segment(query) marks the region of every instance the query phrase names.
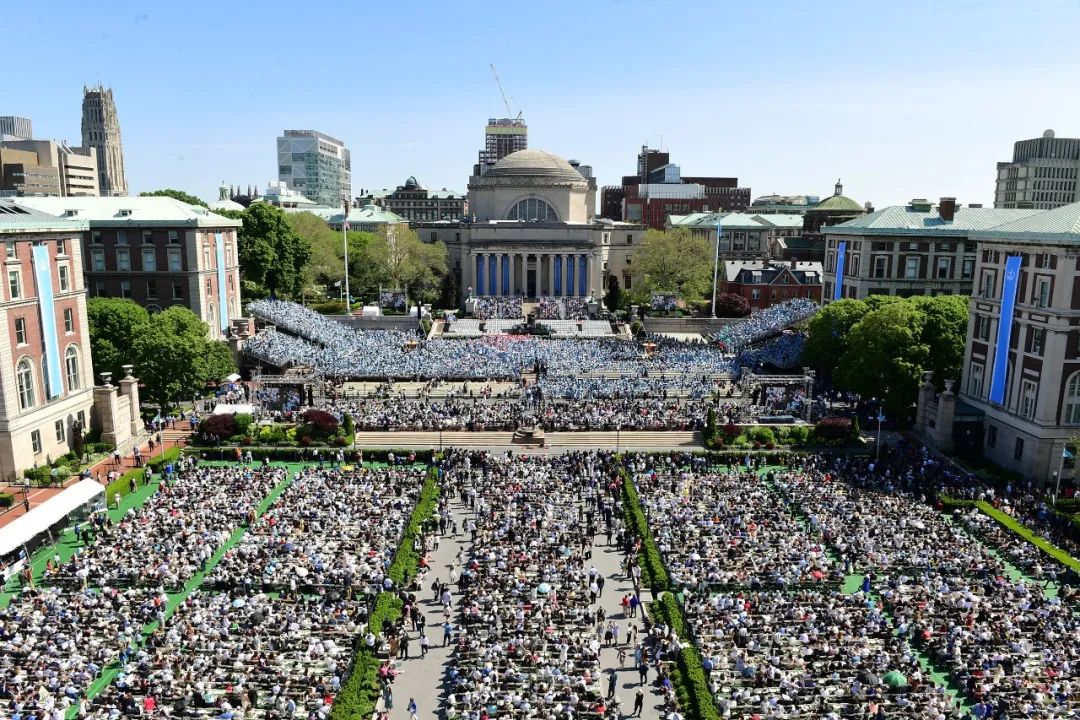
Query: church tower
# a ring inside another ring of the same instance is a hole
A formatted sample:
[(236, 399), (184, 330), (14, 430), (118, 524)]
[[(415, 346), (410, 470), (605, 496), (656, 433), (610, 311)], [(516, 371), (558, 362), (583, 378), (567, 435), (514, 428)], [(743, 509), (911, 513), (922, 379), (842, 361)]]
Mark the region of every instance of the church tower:
[(124, 164), (120, 127), (112, 90), (99, 85), (91, 88), (84, 87), (84, 95), (82, 107), (82, 146), (88, 148), (92, 147), (96, 149), (100, 192), (101, 196), (127, 196), (128, 192)]

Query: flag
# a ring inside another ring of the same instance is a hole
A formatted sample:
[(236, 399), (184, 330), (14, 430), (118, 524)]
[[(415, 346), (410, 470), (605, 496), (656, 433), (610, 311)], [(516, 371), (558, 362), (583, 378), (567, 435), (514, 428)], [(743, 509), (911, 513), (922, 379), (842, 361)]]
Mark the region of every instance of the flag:
[(1062, 455), (1062, 459), (1069, 459), (1073, 458), (1073, 453), (1069, 450), (1067, 446), (1063, 446)]
[(350, 229), (349, 223), (347, 219), (347, 214), (345, 217), (344, 215), (343, 226), (342, 225), (343, 229), (345, 231), (351, 230)]

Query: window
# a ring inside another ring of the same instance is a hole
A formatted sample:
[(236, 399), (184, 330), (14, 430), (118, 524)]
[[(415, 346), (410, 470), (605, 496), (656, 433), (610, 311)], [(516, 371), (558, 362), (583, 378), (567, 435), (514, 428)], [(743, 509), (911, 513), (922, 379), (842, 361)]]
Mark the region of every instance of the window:
[(105, 271), (106, 268), (105, 263), (105, 255), (103, 250), (99, 249), (95, 249), (91, 251), (91, 260), (92, 270), (99, 272)]
[(936, 260), (936, 279), (946, 280), (950, 278), (951, 274), (951, 258), (945, 257), (938, 257)]
[(73, 310), (70, 308), (65, 308), (63, 312), (65, 331), (66, 334), (72, 334), (74, 331), (74, 323)]
[(179, 248), (169, 248), (168, 253), (168, 266), (170, 272), (178, 272), (182, 271), (182, 266), (181, 253)]
[(70, 346), (65, 353), (65, 367), (68, 391), (71, 392), (80, 389), (81, 385), (79, 356), (78, 351), (75, 346)]
[(26, 323), (25, 318), (16, 318), (14, 322), (15, 326), (15, 331), (17, 346), (23, 346), (27, 344)]
[(518, 202), (510, 211), (507, 217), (508, 220), (536, 221), (545, 222), (553, 222), (558, 221), (558, 216), (552, 207), (542, 199), (536, 198), (527, 198)]
[(66, 239), (57, 239), (57, 255), (66, 255)]
[(1033, 419), (1036, 407), (1036, 397), (1037, 387), (1034, 381), (1027, 380), (1023, 380), (1021, 387), (1021, 405), (1020, 412), (1021, 416), (1028, 419)]
[(996, 274), (995, 270), (984, 270), (982, 276), (982, 281), (980, 287), (980, 297), (985, 298), (991, 298), (995, 296)]
[(213, 329), (215, 322), (215, 307), (214, 303), (209, 303), (207, 313), (207, 321)]
[(1014, 458), (1018, 460), (1022, 459), (1024, 448), (1024, 440), (1018, 436), (1015, 441), (1014, 450)]
[(80, 427), (84, 429), (84, 432), (87, 428), (85, 412), (80, 410), (77, 414), (77, 419)]
[(131, 286), (129, 280), (122, 280), (120, 290), (120, 297), (126, 299), (131, 297)]
[(24, 358), (18, 362), (16, 373), (17, 389), (20, 410), (27, 410), (33, 408), (35, 404), (35, 393), (33, 376), (30, 359)]
[(64, 420), (60, 419), (55, 421), (54, 425), (56, 437), (57, 442), (63, 442), (65, 439), (65, 427)]
[(206, 294), (209, 295), (213, 294), (213, 286), (212, 279), (207, 278), (206, 283)]
[(7, 240), (5, 243), (6, 249), (6, 257), (9, 259), (14, 259), (17, 257), (15, 241), (11, 240)]
[(1072, 375), (1067, 383), (1066, 394), (1064, 400), (1064, 410), (1062, 422), (1069, 425), (1080, 425), (1080, 371)]
[(39, 430), (32, 430), (31, 433), (31, 440), (33, 453), (36, 455), (41, 453), (43, 449)]
[(148, 280), (146, 283), (146, 298), (157, 298), (157, 288), (155, 280)]
[(148, 230), (142, 230), (142, 244), (152, 244), (153, 240), (152, 231)]
[(104, 280), (95, 280), (95, 296), (102, 297), (106, 295), (106, 285)]
[(102, 241), (102, 234), (100, 230), (93, 230), (91, 233), (91, 243), (96, 244), (100, 244)]
[(1047, 269), (1051, 268), (1051, 254), (1047, 253), (1039, 255), (1039, 261), (1038, 265), (1040, 268)]
[(168, 244), (179, 244), (179, 232), (176, 230), (168, 230)]
[(627, 233), (626, 238), (626, 244), (628, 245), (632, 245), (633, 243), (633, 236), (631, 233)]
[(1041, 278), (1037, 281), (1036, 294), (1036, 303), (1038, 308), (1045, 308), (1049, 306), (1050, 302), (1050, 280), (1045, 278)]
[(751, 299), (756, 300), (760, 299), (760, 289), (754, 287), (751, 291)]
[(1045, 339), (1045, 328), (1033, 327), (1031, 330), (1031, 353), (1040, 356), (1043, 355)]
[(970, 258), (964, 258), (962, 264), (962, 270), (961, 275), (962, 279), (971, 279), (973, 275), (975, 260), (969, 257)]
[(156, 253), (154, 248), (145, 248), (142, 252), (142, 259), (143, 271), (151, 272), (152, 271), (156, 271)]
[(992, 448), (996, 447), (997, 437), (997, 427), (993, 425), (989, 425), (987, 429), (987, 434), (986, 443), (988, 447)]
[(130, 255), (128, 249), (119, 249), (116, 251), (117, 265), (117, 270), (122, 271), (130, 271)]
[(919, 258), (917, 257), (907, 257), (905, 261), (905, 273), (904, 277), (907, 279), (913, 279), (917, 278), (919, 270)]
[(983, 364), (972, 362), (969, 375), (969, 394), (978, 398), (982, 396), (983, 384)]
[(66, 264), (57, 266), (58, 272), (59, 290), (62, 292), (66, 292), (70, 290), (70, 277), (69, 268)]
[(21, 280), (19, 271), (15, 270), (9, 270), (8, 275), (10, 294), (10, 299), (14, 300), (21, 297)]
[(172, 295), (173, 299), (179, 299), (183, 298), (183, 285), (180, 283), (176, 283), (174, 282), (172, 286)]
[(127, 231), (124, 229), (118, 229), (116, 232), (116, 245), (127, 245)]
[(882, 255), (878, 256), (874, 256), (872, 260), (872, 278), (886, 278), (888, 258)]

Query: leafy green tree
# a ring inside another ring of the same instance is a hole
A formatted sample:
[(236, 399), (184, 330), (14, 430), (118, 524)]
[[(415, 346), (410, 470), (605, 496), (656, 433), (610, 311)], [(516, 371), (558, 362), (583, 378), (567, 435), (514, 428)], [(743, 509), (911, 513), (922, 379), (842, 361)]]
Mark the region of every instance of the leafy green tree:
[(928, 364), (922, 369), (934, 371), (934, 381), (939, 389), (944, 389), (944, 379), (953, 379), (957, 381), (957, 388), (961, 379), (965, 341), (969, 317), (967, 296), (944, 295), (935, 297), (917, 296), (907, 299), (911, 304), (926, 316), (922, 337), (929, 349)]
[(207, 207), (206, 203), (197, 197), (183, 191), (169, 188), (152, 191), (146, 191), (139, 193), (139, 197), (152, 197), (156, 196), (165, 197), (170, 197), (185, 203), (198, 206)]
[(407, 290), (409, 298), (424, 302), (431, 302), (436, 299), (443, 276), (447, 273), (448, 254), (443, 242), (423, 243), (415, 232), (403, 225), (396, 225), (380, 230), (371, 241), (365, 244), (358, 253), (358, 258), (370, 271), (371, 279), (384, 287), (393, 288), (403, 288)]
[(211, 380), (220, 380), (236, 370), (231, 352), (225, 343), (207, 338), (208, 326), (188, 309), (180, 306), (174, 306), (155, 316), (154, 321), (147, 330), (133, 340), (132, 349), (136, 359), (137, 374), (146, 387), (145, 392), (148, 398), (163, 408), (170, 407), (177, 401), (199, 394)]
[(614, 275), (610, 275), (608, 281), (608, 285), (607, 292), (604, 297), (604, 304), (610, 312), (616, 312), (620, 307), (623, 301), (623, 294), (619, 278)]
[[(344, 242), (342, 233), (334, 230), (321, 218), (309, 212), (287, 214), (288, 224), (298, 236), (310, 246), (311, 254), (303, 274), (304, 290), (306, 294), (313, 294), (317, 286), (330, 286), (340, 281), (344, 271)], [(349, 232), (350, 254), (355, 254), (363, 244), (362, 236), (369, 234)]]
[[(693, 235), (686, 227), (667, 231), (649, 229), (640, 249), (634, 253), (633, 271), (643, 280), (644, 289), (650, 292), (662, 292), (676, 294), (689, 305), (699, 305), (711, 294), (713, 250), (706, 238)], [(635, 278), (634, 289), (639, 288), (639, 280)]]
[(803, 353), (803, 362), (814, 368), (824, 377), (832, 377), (841, 357), (848, 348), (848, 335), (852, 327), (869, 312), (868, 303), (858, 300), (844, 299), (829, 304), (820, 310), (808, 323), (808, 338)]
[(112, 372), (114, 382), (123, 377), (122, 364), (135, 364), (136, 358), (131, 350), (133, 340), (143, 334), (150, 326), (150, 318), (146, 309), (129, 299), (95, 297), (87, 300), (87, 313), (95, 378), (99, 380), (101, 372)]
[(913, 302), (887, 303), (879, 309), (869, 312), (852, 327), (847, 338), (847, 346), (834, 371), (834, 377), (838, 385), (867, 397), (882, 397), (887, 414), (902, 422), (911, 414), (911, 407), (917, 397), (917, 388), (921, 373), (929, 364), (930, 348), (922, 336), (927, 317)]
[(272, 295), (299, 296), (303, 287), (305, 268), (311, 256), (311, 245), (293, 230), (286, 213), (281, 209), (266, 203), (255, 203), (242, 214), (243, 225), (238, 237), (238, 252), (241, 270), (247, 280), (263, 286)]

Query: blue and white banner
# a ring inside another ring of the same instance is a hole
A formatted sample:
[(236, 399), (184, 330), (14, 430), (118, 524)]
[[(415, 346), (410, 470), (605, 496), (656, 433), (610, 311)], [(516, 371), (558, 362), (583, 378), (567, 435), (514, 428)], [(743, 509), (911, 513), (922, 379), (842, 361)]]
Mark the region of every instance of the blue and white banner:
[(226, 332), (229, 325), (229, 320), (228, 299), (226, 287), (225, 250), (224, 241), (221, 233), (215, 233), (219, 311), (219, 328), (222, 332)]
[(561, 296), (563, 293), (563, 264), (561, 255), (554, 255), (554, 292), (555, 296)]
[(488, 275), (489, 285), (487, 294), (493, 296), (497, 294), (497, 259), (495, 255), (488, 255)]
[(587, 257), (583, 255), (579, 259), (579, 296), (583, 297), (587, 296), (588, 290), (587, 284), (588, 280), (587, 273)]
[(510, 286), (510, 257), (507, 255), (501, 255), (502, 269), (502, 295), (509, 295), (511, 291)]
[(475, 291), (477, 296), (482, 296), (485, 294), (484, 289), (484, 257), (481, 255), (476, 255), (476, 280), (477, 286)]
[(1008, 256), (1006, 260), (1002, 288), (1001, 308), (998, 325), (994, 364), (989, 393), (989, 400), (1000, 405), (1005, 405), (1005, 389), (1012, 329), (1012, 322), (1019, 282), (1022, 256)]
[(567, 267), (566, 296), (574, 296), (574, 290), (575, 265), (573, 256), (568, 256), (566, 265)]
[(846, 255), (846, 241), (840, 241), (838, 245), (833, 300), (838, 300), (842, 299), (843, 278)]
[(47, 397), (51, 399), (61, 396), (63, 392), (61, 365), (56, 322), (56, 308), (54, 300), (51, 272), (52, 268), (48, 245), (39, 244), (32, 247), (32, 257), (36, 283), (41, 329), (45, 353), (46, 387)]

